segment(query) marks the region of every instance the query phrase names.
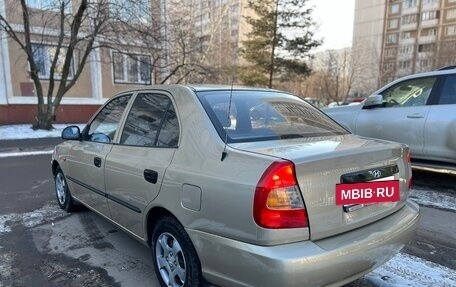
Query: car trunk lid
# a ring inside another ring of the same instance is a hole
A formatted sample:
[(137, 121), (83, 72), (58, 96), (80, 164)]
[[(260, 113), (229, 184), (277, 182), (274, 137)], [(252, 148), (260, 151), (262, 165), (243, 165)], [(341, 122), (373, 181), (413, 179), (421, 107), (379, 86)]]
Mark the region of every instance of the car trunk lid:
[[(402, 207), (408, 196), (411, 171), (407, 158), (408, 148), (400, 144), (358, 137), (350, 135), (315, 138), (303, 138), (284, 140), (232, 144), (232, 147), (243, 150), (272, 156), (292, 161), (295, 166), (296, 176), (308, 215), (310, 232), (310, 239), (316, 240), (352, 230), (380, 219), (396, 211)], [(336, 205), (336, 184), (342, 184), (374, 181), (394, 180), (399, 182), (400, 196), (400, 201), (369, 204)]]

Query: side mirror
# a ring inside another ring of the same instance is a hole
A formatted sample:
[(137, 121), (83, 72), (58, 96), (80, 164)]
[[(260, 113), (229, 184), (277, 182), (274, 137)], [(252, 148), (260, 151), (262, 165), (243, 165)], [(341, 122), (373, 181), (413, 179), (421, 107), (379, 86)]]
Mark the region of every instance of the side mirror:
[(383, 96), (381, 95), (370, 95), (364, 102), (364, 108), (369, 108), (377, 106), (381, 106), (383, 102)]
[(78, 126), (69, 126), (65, 128), (64, 128), (61, 135), (62, 139), (69, 140), (79, 140), (81, 139), (81, 135), (80, 130)]

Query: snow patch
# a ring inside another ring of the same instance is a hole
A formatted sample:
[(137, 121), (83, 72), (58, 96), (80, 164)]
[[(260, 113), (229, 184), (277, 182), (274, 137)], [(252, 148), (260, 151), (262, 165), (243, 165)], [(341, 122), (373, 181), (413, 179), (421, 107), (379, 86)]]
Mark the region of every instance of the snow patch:
[[(10, 125), (0, 126), (0, 139), (5, 140), (20, 139), (43, 138), (56, 137), (60, 137), (63, 129), (68, 126), (73, 124), (54, 124), (54, 129), (50, 131), (42, 130), (33, 130), (31, 124), (25, 124), (21, 125)], [(85, 127), (85, 124), (77, 124), (81, 129)]]
[(14, 214), (0, 215), (0, 235), (3, 233), (11, 232), (11, 226), (15, 224), (21, 224), (29, 228), (48, 222), (51, 222), (63, 216), (67, 215), (67, 213), (54, 205), (47, 205), (39, 209), (28, 213), (20, 214)]
[(420, 205), (435, 207), (444, 209), (448, 209), (456, 211), (456, 197), (447, 194), (442, 192), (437, 192), (419, 188), (412, 188), (410, 195), (410, 198)]
[(456, 272), (449, 268), (424, 260), (420, 258), (403, 253), (399, 253), (394, 258), (365, 276), (369, 280), (381, 287), (397, 287), (420, 286), (427, 286), (431, 287), (438, 286), (456, 286)]
[[(12, 268), (12, 264), (14, 259), (14, 255), (9, 253), (4, 253), (0, 254), (0, 278), (8, 278), (13, 275)], [(0, 280), (0, 287), (6, 286), (7, 285), (3, 285), (2, 280)]]

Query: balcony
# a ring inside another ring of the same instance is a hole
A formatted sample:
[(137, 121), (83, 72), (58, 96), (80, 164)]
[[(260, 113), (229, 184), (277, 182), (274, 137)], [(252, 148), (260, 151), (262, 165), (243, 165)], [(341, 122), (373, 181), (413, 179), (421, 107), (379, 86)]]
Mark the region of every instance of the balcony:
[(437, 36), (435, 35), (432, 35), (428, 36), (423, 36), (419, 37), (419, 43), (435, 43), (437, 40)]
[[(439, 2), (435, 2), (437, 3), (426, 4), (422, 6), (422, 10), (436, 10), (440, 9), (440, 4)], [(445, 0), (441, 0), (443, 1)]]
[(403, 30), (416, 30), (418, 27), (418, 23), (416, 22), (412, 23), (404, 24), (401, 24), (400, 29)]
[(434, 19), (430, 20), (425, 20), (421, 22), (421, 27), (424, 28), (430, 27), (434, 27), (438, 26), (439, 22), (439, 19)]
[(415, 44), (416, 42), (416, 38), (412, 38), (414, 37), (410, 38), (400, 39), (399, 42), (401, 45), (406, 45)]
[(403, 8), (402, 10), (402, 14), (404, 15), (409, 14), (413, 14), (418, 13), (419, 10), (418, 7), (412, 7), (408, 8)]

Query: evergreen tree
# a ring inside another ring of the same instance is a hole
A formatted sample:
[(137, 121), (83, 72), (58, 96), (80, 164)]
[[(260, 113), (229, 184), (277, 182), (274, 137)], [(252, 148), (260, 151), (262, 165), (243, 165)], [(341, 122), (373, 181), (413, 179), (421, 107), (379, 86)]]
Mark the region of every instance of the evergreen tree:
[(242, 56), (250, 65), (243, 68), (240, 77), (242, 82), (247, 85), (264, 86), (272, 88), (274, 77), (283, 80), (295, 75), (309, 75), (310, 69), (306, 63), (306, 59), (310, 58), (310, 50), (320, 45), (320, 41), (314, 39), (314, 32), (315, 24), (312, 19), (312, 9), (305, 6), (309, 0), (248, 0), (248, 8), (253, 10), (255, 16), (246, 18), (247, 23), (251, 25), (251, 32), (247, 34), (248, 40), (242, 41), (243, 47), (240, 51)]

